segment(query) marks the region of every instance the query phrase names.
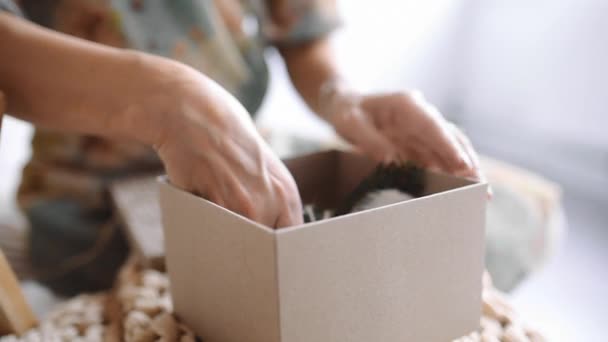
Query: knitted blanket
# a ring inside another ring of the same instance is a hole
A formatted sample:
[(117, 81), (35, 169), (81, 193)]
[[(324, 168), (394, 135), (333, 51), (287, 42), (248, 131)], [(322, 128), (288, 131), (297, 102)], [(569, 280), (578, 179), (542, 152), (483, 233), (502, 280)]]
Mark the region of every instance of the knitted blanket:
[[(199, 340), (189, 328), (180, 322), (172, 313), (172, 303), (168, 288), (169, 280), (165, 273), (150, 269), (144, 269), (134, 261), (130, 261), (123, 268), (112, 291), (75, 297), (63, 304), (42, 321), (39, 326), (20, 337), (14, 336), (1, 337), (0, 342), (33, 341), (96, 341), (111, 342), (118, 341), (139, 342), (166, 341), (193, 342)], [(479, 330), (454, 342), (535, 342), (546, 341), (542, 336), (527, 326), (518, 316), (503, 295), (492, 286), (489, 276), (484, 276), (483, 312)]]

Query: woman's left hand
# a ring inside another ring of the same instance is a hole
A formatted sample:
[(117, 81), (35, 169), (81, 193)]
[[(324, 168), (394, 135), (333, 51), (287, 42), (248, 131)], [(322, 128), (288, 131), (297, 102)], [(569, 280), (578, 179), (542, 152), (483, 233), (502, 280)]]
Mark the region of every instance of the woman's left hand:
[(321, 115), (332, 124), (338, 133), (360, 150), (377, 160), (386, 162), (398, 160), (408, 160), (424, 167), (478, 180), (484, 180), (479, 165), (478, 157), (469, 140), (463, 132), (443, 117), (435, 107), (425, 100), (420, 92), (401, 92), (384, 94), (366, 95), (344, 91), (336, 88), (321, 96), (320, 101)]

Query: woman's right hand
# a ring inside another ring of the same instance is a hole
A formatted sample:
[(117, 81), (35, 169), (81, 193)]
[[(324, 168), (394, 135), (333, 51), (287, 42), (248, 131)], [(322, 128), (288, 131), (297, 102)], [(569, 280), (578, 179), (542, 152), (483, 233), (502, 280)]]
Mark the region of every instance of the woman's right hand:
[(170, 181), (175, 186), (203, 197), (217, 204), (270, 227), (285, 227), (302, 223), (302, 207), (295, 181), (287, 169), (266, 144), (257, 132), (248, 112), (235, 98), (213, 81), (193, 69), (177, 64), (168, 67), (168, 73), (161, 68), (154, 68), (160, 71), (155, 81), (164, 85), (164, 94), (159, 96), (165, 100), (156, 101), (155, 115), (149, 116), (156, 127), (152, 143), (164, 164)]
[(7, 111), (18, 117), (48, 129), (136, 140), (155, 147), (165, 165), (170, 181), (176, 186), (205, 197), (216, 203), (270, 227), (282, 227), (302, 223), (301, 207), (298, 190), (290, 173), (259, 136), (246, 110), (222, 88), (199, 72), (175, 61), (130, 50), (110, 48), (48, 30), (0, 11), (0, 46), (11, 46), (0, 53), (0, 87), (10, 101)]

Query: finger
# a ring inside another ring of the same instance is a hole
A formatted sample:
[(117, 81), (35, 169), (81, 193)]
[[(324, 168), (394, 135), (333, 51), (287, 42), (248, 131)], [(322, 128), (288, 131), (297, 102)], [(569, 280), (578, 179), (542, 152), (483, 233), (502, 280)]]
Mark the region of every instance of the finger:
[(459, 170), (467, 169), (472, 167), (472, 162), (468, 158), (459, 143), (451, 133), (447, 132), (445, 128), (432, 127), (426, 143), (439, 156), (443, 163), (447, 172), (453, 173)]
[(396, 144), (400, 146), (400, 156), (405, 156), (405, 158), (401, 158), (401, 160), (415, 160), (420, 167), (446, 172), (447, 165), (442, 158), (429, 147), (427, 142), (422, 140), (416, 136), (411, 136), (408, 140), (400, 139), (396, 139)]
[(425, 161), (424, 167), (429, 169), (438, 170), (445, 170), (445, 166), (443, 161), (441, 157), (440, 157), (431, 149), (423, 143), (420, 142), (415, 145), (417, 152)]
[(429, 104), (423, 103), (419, 108), (427, 113), (430, 121), (425, 130), (418, 135), (422, 140), (440, 156), (447, 166), (446, 171), (452, 173), (456, 171), (472, 167), (472, 161), (468, 160), (468, 157), (456, 139), (450, 128), (449, 123), (446, 121), (435, 107)]
[(271, 181), (271, 185), (274, 190), (279, 208), (275, 217), (275, 221), (272, 226), (278, 228), (289, 226), (296, 225), (303, 223), (303, 206), (297, 185), (292, 175), (285, 165), (278, 158), (275, 163), (270, 163), (269, 168), (269, 173)]
[[(487, 179), (481, 168), (479, 157), (474, 148), (469, 138), (458, 127), (454, 125), (455, 134), (457, 138), (473, 162), (474, 168), (470, 176), (480, 182), (487, 182)], [(488, 196), (488, 200), (493, 198), (493, 191), (492, 187), (488, 184), (487, 192)]]
[(254, 199), (254, 195), (252, 192), (256, 187), (244, 185), (232, 172), (228, 171), (225, 174), (225, 181), (219, 184), (222, 197), (226, 208), (238, 213), (254, 221), (269, 225), (273, 223), (273, 221), (266, 218), (270, 215), (265, 215), (265, 212), (257, 207)]
[(214, 203), (250, 219), (267, 225), (271, 225), (275, 222), (267, 217), (271, 215), (266, 215), (266, 211), (264, 207), (260, 208), (255, 204), (261, 201), (254, 201), (256, 192), (259, 190), (261, 180), (257, 177), (244, 169), (242, 164), (230, 164), (224, 155), (219, 156), (211, 155), (206, 162), (207, 167), (205, 176), (198, 174), (191, 180), (196, 184), (205, 188), (204, 194), (208, 196), (214, 194)]
[(483, 175), (481, 172), (478, 156), (473, 147), (470, 141), (466, 135), (455, 125), (451, 125), (454, 135), (471, 162), (472, 166), (470, 169), (464, 170), (464, 174), (477, 180), (483, 180)]
[(358, 113), (357, 116), (351, 119), (352, 129), (353, 134), (349, 138), (355, 146), (376, 160), (384, 162), (392, 161), (396, 156), (396, 152), (391, 142), (376, 129), (375, 126), (362, 117), (362, 113)]
[(303, 215), (301, 210), (293, 212), (292, 209), (293, 208), (285, 207), (280, 213), (274, 225), (275, 229), (299, 225), (303, 223)]
[(216, 204), (217, 205), (222, 207), (225, 208), (227, 207), (222, 197), (217, 194), (214, 193), (207, 196), (206, 197), (208, 200)]
[(276, 180), (276, 186), (279, 203), (282, 204), (279, 212), (273, 227), (280, 228), (289, 226), (298, 225), (303, 223), (303, 218), (302, 205), (297, 187), (292, 179), (282, 180), (278, 177)]
[(401, 159), (414, 163), (417, 167), (428, 168), (430, 165), (430, 160), (427, 155), (424, 154), (421, 149), (411, 147), (402, 150), (401, 155), (404, 157)]
[(417, 112), (416, 117), (423, 121), (418, 121), (417, 130), (413, 132), (413, 136), (419, 138), (423, 145), (433, 150), (433, 154), (440, 156), (441, 164), (447, 173), (453, 173), (460, 169), (467, 168), (470, 163), (466, 154), (462, 151), (447, 124), (447, 122), (437, 108), (427, 101), (420, 92), (414, 91), (403, 97), (406, 106)]

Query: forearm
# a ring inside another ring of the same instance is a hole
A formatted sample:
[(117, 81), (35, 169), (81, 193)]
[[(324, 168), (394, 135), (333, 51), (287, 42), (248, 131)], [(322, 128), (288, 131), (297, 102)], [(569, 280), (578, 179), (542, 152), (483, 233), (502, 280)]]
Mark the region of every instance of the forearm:
[(124, 50), (107, 47), (51, 31), (7, 14), (0, 13), (0, 46), (5, 47), (0, 54), (0, 86), (7, 98), (7, 113), (47, 128), (101, 135), (124, 136), (131, 135), (128, 130), (138, 127), (139, 131), (135, 138), (141, 140), (152, 140), (152, 127), (137, 126), (136, 122), (142, 120), (141, 116), (146, 110), (142, 108), (135, 108), (138, 104), (131, 103), (130, 99), (141, 98), (142, 90), (154, 95), (153, 84), (146, 84), (142, 78), (132, 76), (142, 73), (150, 56)]
[(259, 136), (247, 111), (237, 100), (220, 86), (193, 68), (159, 57), (105, 47), (51, 32), (21, 20), (0, 14), (0, 87), (7, 95), (10, 113), (39, 125), (65, 131), (133, 138), (153, 146), (158, 154), (173, 185), (208, 198), (216, 203), (268, 226), (282, 227), (302, 223), (301, 203), (297, 187), (290, 173)]
[(279, 49), (285, 61), (292, 82), (309, 107), (316, 113), (321, 114), (320, 91), (323, 85), (341, 78), (340, 72), (328, 39), (319, 39), (309, 43), (295, 46), (281, 47)]

